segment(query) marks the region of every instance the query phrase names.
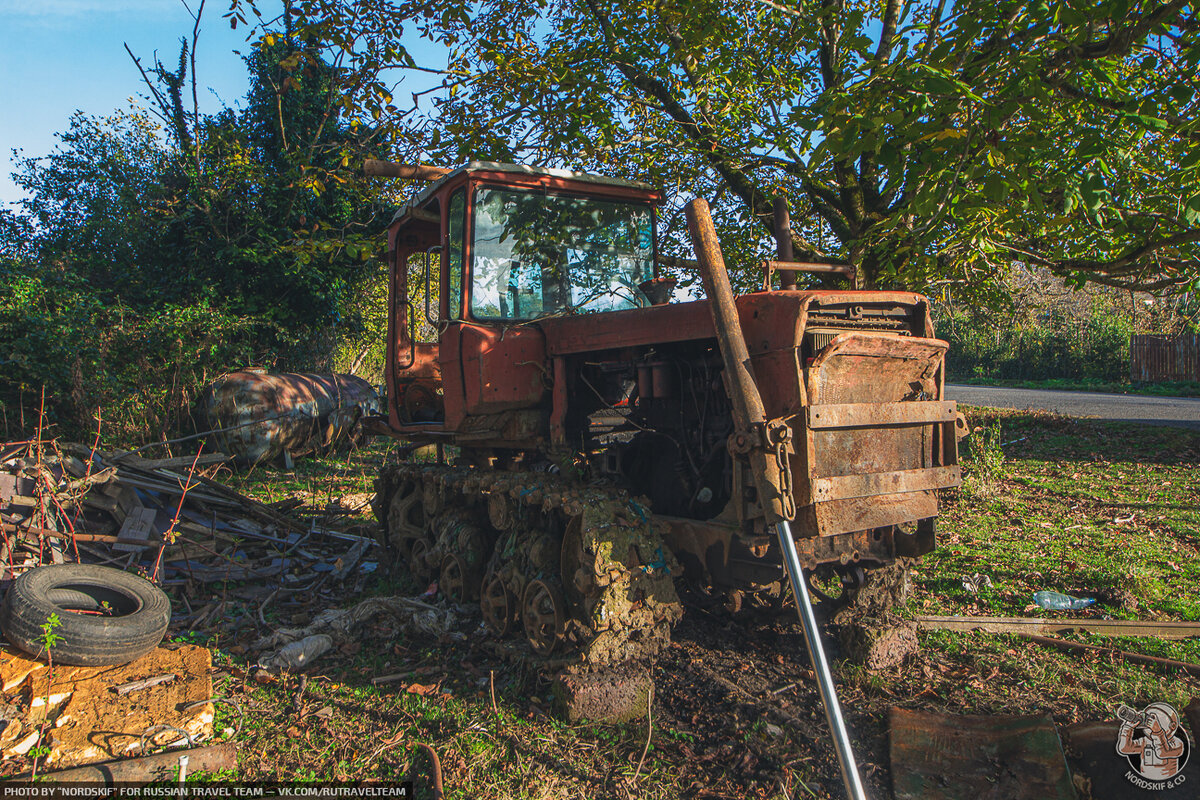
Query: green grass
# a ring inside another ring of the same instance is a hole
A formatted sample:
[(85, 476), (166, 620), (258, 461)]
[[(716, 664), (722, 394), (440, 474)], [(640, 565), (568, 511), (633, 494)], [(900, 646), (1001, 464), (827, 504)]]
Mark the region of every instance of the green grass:
[(1160, 396), (1193, 397), (1200, 397), (1200, 382), (1194, 381), (1148, 383), (1132, 383), (1120, 381), (1108, 381), (1097, 379), (1066, 379), (1060, 378), (1032, 380), (979, 377), (951, 377), (948, 382), (971, 385), (997, 386), (1027, 389), (1038, 389)]
[[(911, 611), (918, 614), (1121, 618), (1200, 621), (1200, 441), (1200, 434), (1178, 430), (1068, 420), (1043, 414), (968, 410), (975, 428), (999, 427), (1004, 445), (1002, 464), (981, 481), (975, 468), (986, 455), (964, 447), (965, 487), (945, 498), (938, 548), (916, 566)], [(952, 703), (993, 714), (1014, 706), (1051, 710), (1067, 719), (1110, 717), (1115, 704), (1157, 698), (1183, 706), (1200, 685), (1197, 680), (1115, 660), (1048, 650), (1016, 636), (923, 632), (922, 643), (934, 657), (948, 659), (954, 675), (963, 691)], [(1080, 636), (1079, 641), (1200, 664), (1200, 641), (1162, 641), (1144, 638), (1110, 639)], [(1105, 601), (1084, 611), (1050, 612), (1034, 606), (1031, 594), (1044, 588)], [(962, 585), (963, 576), (988, 574), (993, 585), (974, 594)], [(938, 697), (954, 694), (948, 684), (930, 675)], [(986, 677), (975, 686), (971, 676)]]

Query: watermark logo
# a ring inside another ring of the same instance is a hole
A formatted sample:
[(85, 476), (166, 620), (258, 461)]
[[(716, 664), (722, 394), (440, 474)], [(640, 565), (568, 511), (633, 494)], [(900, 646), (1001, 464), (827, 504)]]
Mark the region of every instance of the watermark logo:
[(1173, 707), (1165, 703), (1157, 702), (1148, 705), (1140, 711), (1125, 705), (1119, 707), (1117, 714), (1122, 723), (1117, 737), (1116, 752), (1126, 758), (1131, 768), (1124, 777), (1141, 789), (1158, 790), (1175, 788), (1186, 780), (1182, 772), (1190, 754), (1191, 745), (1186, 731), (1180, 724), (1179, 716)]

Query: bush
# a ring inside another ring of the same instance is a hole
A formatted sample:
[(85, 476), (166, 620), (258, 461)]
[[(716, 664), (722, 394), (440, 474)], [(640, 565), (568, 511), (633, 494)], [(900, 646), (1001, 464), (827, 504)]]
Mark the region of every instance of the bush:
[(105, 436), (124, 442), (166, 438), (185, 425), (191, 403), (203, 386), (231, 365), (249, 364), (279, 337), (265, 324), (227, 314), (202, 304), (162, 306), (148, 313), (102, 302), (95, 294), (62, 275), (58, 281), (28, 268), (19, 269), (0, 263), (0, 354), (0, 395), (8, 439), (23, 429), (27, 433), (35, 425), (43, 388), (48, 423), (57, 426), (53, 434), (75, 438), (95, 431), (97, 410), (102, 408)]
[(1012, 320), (1001, 314), (957, 311), (943, 316), (938, 323), (938, 335), (950, 343), (946, 368), (951, 378), (985, 377), (998, 379), (1037, 380), (1060, 378), (1119, 382), (1128, 376), (1130, 336), (1135, 330), (1132, 320), (1097, 301), (1086, 318), (1078, 320), (1055, 309), (1025, 320)]

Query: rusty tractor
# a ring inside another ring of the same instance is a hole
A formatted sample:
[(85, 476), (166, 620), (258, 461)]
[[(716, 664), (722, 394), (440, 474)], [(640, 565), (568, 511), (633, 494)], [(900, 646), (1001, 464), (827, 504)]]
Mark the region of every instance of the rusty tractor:
[[(677, 586), (704, 603), (782, 605), (789, 579), (773, 522), (787, 520), (799, 565), (829, 576), (825, 588), (850, 602), (879, 570), (934, 548), (939, 489), (959, 484), (957, 445), (962, 419), (943, 393), (945, 342), (935, 339), (927, 299), (907, 292), (796, 289), (796, 271), (842, 269), (790, 261), (785, 209), (778, 215), (781, 260), (765, 262), (763, 289), (730, 299), (728, 323), (719, 322), (708, 300), (676, 302), (655, 244), (660, 191), (642, 183), (565, 171), (476, 161), (453, 170), (368, 162), (368, 173), (433, 181), (395, 214), (388, 233), (390, 288), (386, 414), (368, 421), (375, 431), (438, 451), (437, 461), (410, 460), (383, 468), (375, 503), (384, 558), (459, 601), (479, 603), (487, 627), (503, 640), (525, 644), (542, 661), (598, 667), (654, 656), (669, 640), (670, 626), (682, 613)], [(720, 342), (737, 327), (747, 358), (734, 364)], [(745, 413), (742, 387), (749, 380), (761, 399), (759, 418)]]

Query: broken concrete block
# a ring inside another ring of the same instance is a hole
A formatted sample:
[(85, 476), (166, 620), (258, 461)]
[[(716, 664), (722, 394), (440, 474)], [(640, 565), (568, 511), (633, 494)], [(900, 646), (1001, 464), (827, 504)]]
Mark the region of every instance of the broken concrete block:
[(625, 722), (647, 716), (654, 679), (646, 672), (619, 671), (609, 670), (601, 672), (584, 674), (562, 674), (555, 679), (553, 689), (556, 710), (566, 721), (573, 723), (583, 720), (608, 723)]

